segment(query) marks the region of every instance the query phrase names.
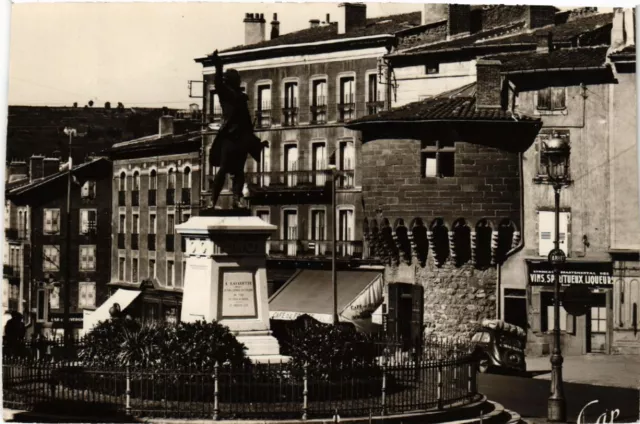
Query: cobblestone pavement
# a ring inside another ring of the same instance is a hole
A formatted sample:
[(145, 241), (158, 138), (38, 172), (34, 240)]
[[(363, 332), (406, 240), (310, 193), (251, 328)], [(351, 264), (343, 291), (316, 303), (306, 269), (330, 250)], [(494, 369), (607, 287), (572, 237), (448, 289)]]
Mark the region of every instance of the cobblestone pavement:
[[(640, 355), (605, 355), (590, 354), (586, 355), (564, 357), (563, 370), (563, 380), (567, 382), (581, 383), (585, 384), (640, 389)], [(534, 378), (549, 380), (551, 368), (550, 359), (547, 355), (546, 357), (526, 357), (527, 370)]]

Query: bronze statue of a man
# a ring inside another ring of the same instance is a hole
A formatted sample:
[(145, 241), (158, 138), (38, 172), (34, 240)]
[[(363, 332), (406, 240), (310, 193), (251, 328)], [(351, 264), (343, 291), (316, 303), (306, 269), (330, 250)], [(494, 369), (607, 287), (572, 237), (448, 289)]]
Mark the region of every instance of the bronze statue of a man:
[(234, 208), (246, 208), (242, 192), (245, 183), (244, 170), (246, 160), (249, 153), (258, 163), (263, 144), (253, 132), (253, 126), (248, 107), (248, 97), (241, 89), (241, 82), (239, 72), (234, 69), (228, 69), (223, 74), (223, 65), (216, 49), (212, 56), (212, 60), (215, 67), (214, 85), (222, 110), (222, 119), (221, 126), (210, 150), (209, 161), (211, 166), (220, 167), (212, 182), (212, 208), (216, 205), (227, 175), (230, 174), (233, 178), (232, 191)]

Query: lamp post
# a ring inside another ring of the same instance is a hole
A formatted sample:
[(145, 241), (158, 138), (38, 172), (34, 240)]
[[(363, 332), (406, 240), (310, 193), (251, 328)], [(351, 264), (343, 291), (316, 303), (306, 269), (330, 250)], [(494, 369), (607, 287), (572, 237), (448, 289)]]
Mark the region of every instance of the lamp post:
[(552, 368), (551, 383), (551, 394), (548, 400), (548, 422), (566, 422), (566, 400), (564, 394), (562, 375), (562, 367), (563, 359), (560, 346), (560, 267), (566, 261), (566, 256), (559, 246), (559, 215), (560, 191), (562, 187), (568, 183), (568, 170), (570, 147), (567, 141), (554, 133), (552, 138), (544, 144), (545, 164), (549, 180), (553, 186), (555, 201), (555, 233), (554, 248), (549, 254), (549, 261), (553, 267), (554, 273), (554, 323), (553, 338), (554, 342), (552, 354), (550, 360)]
[(63, 294), (64, 298), (63, 320), (64, 342), (65, 353), (70, 354), (71, 350), (71, 331), (69, 317), (70, 312), (71, 270), (71, 227), (72, 223), (71, 216), (71, 197), (72, 175), (72, 137), (77, 134), (76, 129), (66, 126), (63, 132), (69, 136), (68, 170), (66, 213), (67, 222), (66, 223), (66, 236), (65, 259), (65, 281)]

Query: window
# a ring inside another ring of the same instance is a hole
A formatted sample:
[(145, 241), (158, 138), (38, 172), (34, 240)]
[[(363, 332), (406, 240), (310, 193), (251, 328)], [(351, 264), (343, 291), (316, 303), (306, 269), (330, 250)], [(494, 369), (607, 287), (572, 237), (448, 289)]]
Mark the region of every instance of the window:
[(173, 214), (168, 214), (167, 217), (167, 234), (170, 235), (175, 233), (175, 215)]
[[(554, 248), (555, 234), (555, 212), (551, 211), (539, 211), (538, 214), (539, 251), (539, 256), (547, 256), (550, 251)], [(560, 212), (559, 247), (569, 256), (568, 237), (568, 226), (570, 218), (570, 212)]]
[(176, 187), (176, 174), (173, 168), (170, 168), (168, 171), (168, 189), (175, 189)]
[(326, 182), (326, 175), (325, 170), (327, 169), (326, 148), (326, 143), (321, 142), (319, 143), (313, 143), (312, 148), (312, 171), (319, 171), (314, 174), (315, 181), (317, 186), (324, 186)]
[(297, 124), (298, 91), (298, 82), (286, 82), (284, 85), (284, 98), (283, 117), (284, 119), (282, 124), (286, 126), (293, 126)]
[(157, 186), (157, 173), (155, 169), (152, 169), (150, 173), (149, 182), (149, 190), (156, 190)]
[(185, 168), (182, 175), (182, 187), (185, 188), (191, 188), (191, 171), (190, 167), (185, 167)]
[(606, 333), (607, 329), (606, 318), (606, 307), (596, 306), (598, 307), (591, 307), (591, 333)]
[(349, 256), (353, 254), (353, 245), (347, 242), (354, 240), (354, 213), (353, 209), (338, 209), (338, 241), (342, 241), (344, 243), (339, 243), (337, 249), (337, 253), (342, 256)]
[(422, 177), (439, 177), (437, 178), (452, 177), (455, 175), (455, 144), (451, 141), (442, 141), (437, 140), (433, 141), (423, 141), (421, 153), (421, 173)]
[(139, 214), (133, 214), (132, 217), (133, 218), (132, 223), (132, 233), (134, 234), (138, 234), (140, 226), (139, 227), (140, 219)]
[(289, 256), (295, 256), (297, 253), (298, 227), (298, 218), (296, 210), (285, 210), (284, 212), (283, 221), (284, 225), (283, 226), (283, 239), (288, 241), (286, 244), (286, 254)]
[(439, 63), (435, 62), (430, 62), (432, 63), (427, 63), (425, 66), (425, 74), (429, 75), (438, 74), (439, 72)]
[[(542, 307), (541, 320), (542, 318), (541, 327), (542, 332), (552, 332), (554, 328), (554, 302), (553, 293), (549, 292), (543, 292), (541, 295), (541, 305)], [(560, 331), (567, 332), (573, 332), (573, 321), (574, 317), (568, 314), (561, 303), (560, 306)]]
[(96, 196), (96, 182), (92, 180), (87, 180), (82, 186), (81, 193), (81, 197), (83, 198), (94, 199)]
[(169, 260), (168, 262), (167, 260), (167, 272), (166, 285), (170, 287), (174, 286), (174, 277), (175, 268), (174, 261)]
[(149, 234), (155, 234), (157, 229), (156, 225), (156, 214), (150, 214), (149, 217)]
[(119, 232), (120, 234), (124, 234), (126, 231), (126, 215), (123, 213), (122, 212), (119, 216)]
[(378, 86), (378, 74), (372, 73), (367, 75), (367, 114), (375, 114), (382, 110), (381, 95)]
[(338, 106), (339, 112), (339, 120), (342, 122), (355, 118), (355, 77), (350, 76), (340, 78), (339, 89), (339, 102)]
[(119, 180), (119, 191), (121, 191), (121, 192), (126, 190), (126, 174), (123, 170), (123, 172), (121, 172)]
[(219, 100), (218, 96), (214, 90), (211, 90), (209, 100), (210, 98), (209, 105), (210, 112), (209, 121), (211, 123), (219, 123), (222, 118), (222, 109)]
[(542, 89), (537, 92), (537, 104), (536, 106), (538, 110), (553, 111), (563, 110), (566, 109), (566, 92), (565, 87), (548, 87), (543, 89)]
[(326, 79), (318, 79), (312, 81), (311, 94), (311, 122), (314, 124), (321, 124), (326, 123), (327, 117), (326, 113), (327, 97), (327, 83)]
[(118, 272), (119, 280), (122, 281), (126, 280), (125, 279), (125, 259), (124, 257), (120, 257), (119, 260), (118, 265), (119, 263)]
[(37, 312), (36, 319), (40, 322), (44, 321), (48, 321), (48, 305), (47, 298), (46, 289), (38, 289), (37, 294)]
[(265, 187), (270, 185), (270, 164), (271, 166), (270, 149), (269, 144), (265, 144), (267, 145), (263, 145), (261, 152), (260, 162), (257, 167), (259, 173), (259, 179), (258, 184)]
[(138, 278), (139, 270), (139, 262), (138, 258), (132, 258), (132, 282), (138, 282), (139, 276)]
[(270, 84), (262, 84), (257, 86), (257, 102), (256, 106), (257, 112), (256, 114), (257, 124), (258, 127), (269, 127), (271, 124), (271, 117), (270, 113), (271, 107), (271, 88)]
[(151, 278), (156, 278), (156, 263), (155, 259), (149, 259), (148, 268), (148, 277)]
[(132, 190), (136, 191), (140, 190), (140, 173), (137, 171), (135, 171), (133, 177), (133, 186)]
[(80, 246), (80, 271), (94, 271), (96, 268), (96, 245), (86, 245), (84, 246)]
[(310, 240), (317, 241), (325, 241), (325, 210), (311, 210), (311, 231)]
[(78, 307), (82, 309), (83, 308), (95, 308), (96, 304), (96, 282), (79, 282), (79, 294)]
[(51, 235), (60, 233), (60, 209), (44, 209), (44, 226), (43, 233)]
[(88, 234), (96, 231), (97, 223), (97, 211), (94, 209), (80, 209), (80, 234)]
[(44, 245), (43, 248), (43, 271), (60, 271), (60, 251), (59, 246), (55, 245)]
[(60, 287), (52, 287), (54, 288), (49, 291), (49, 299), (48, 303), (49, 307), (50, 310), (55, 309), (59, 309), (60, 307)]

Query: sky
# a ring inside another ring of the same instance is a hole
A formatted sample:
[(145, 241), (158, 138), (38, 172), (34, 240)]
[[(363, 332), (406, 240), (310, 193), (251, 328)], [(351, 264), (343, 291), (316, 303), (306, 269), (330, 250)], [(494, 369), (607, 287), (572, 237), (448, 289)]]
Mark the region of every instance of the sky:
[[(244, 13), (264, 13), (268, 24), (274, 13), (278, 14), (281, 34), (308, 27), (310, 18), (324, 20), (328, 12), (334, 21), (339, 13), (338, 3), (309, 3), (305, 4), (259, 3), (29, 3), (12, 5), (9, 56), (9, 72), (8, 105), (72, 105), (75, 101), (82, 107), (93, 99), (95, 106), (103, 106), (108, 100), (113, 106), (120, 102), (127, 106), (138, 106), (184, 108), (200, 99), (190, 99), (188, 95), (188, 80), (202, 80), (201, 65), (194, 62), (194, 58), (244, 43)], [(421, 10), (421, 4), (381, 3), (368, 3), (367, 15), (371, 17)], [(267, 23), (267, 38), (270, 27)]]

